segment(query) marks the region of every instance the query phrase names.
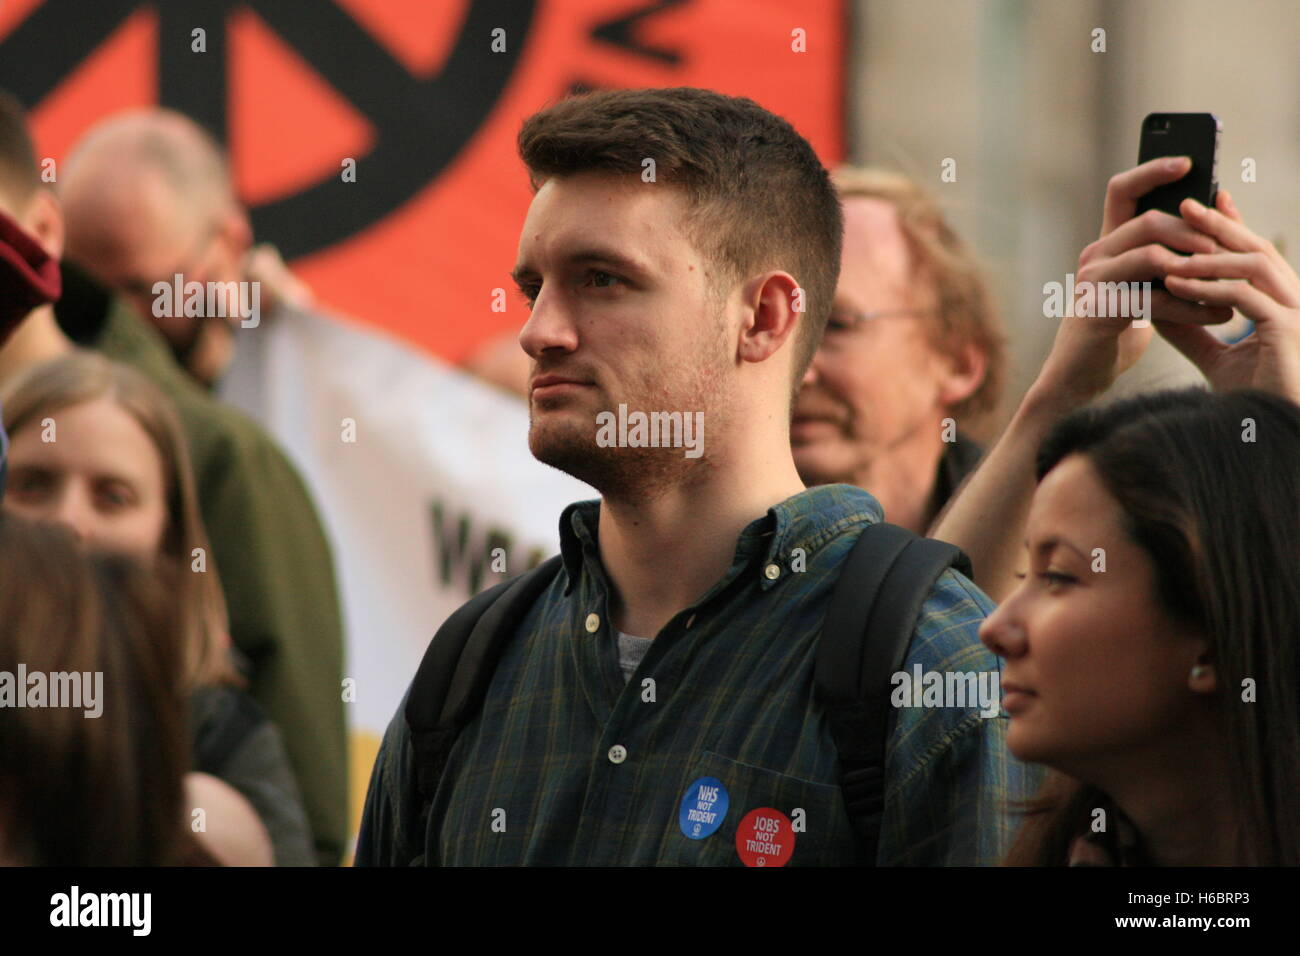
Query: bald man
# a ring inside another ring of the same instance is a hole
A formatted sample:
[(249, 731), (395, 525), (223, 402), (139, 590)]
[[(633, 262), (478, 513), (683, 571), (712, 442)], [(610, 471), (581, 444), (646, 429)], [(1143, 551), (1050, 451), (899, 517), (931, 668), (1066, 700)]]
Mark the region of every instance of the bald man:
[[(62, 172), (60, 194), (67, 222), (67, 253), (100, 281), (125, 297), (164, 334), (179, 362), (204, 386), (213, 386), (227, 370), (234, 354), (232, 322), (241, 319), (231, 284), (245, 279), (244, 267), (253, 239), (247, 216), (234, 198), (222, 152), (209, 135), (182, 114), (164, 110), (144, 110), (120, 114), (97, 125), (76, 145)], [(187, 316), (177, 303), (159, 309), (156, 282), (172, 283), (178, 273), (186, 282), (221, 283), (230, 296), (222, 302), (224, 315)]]

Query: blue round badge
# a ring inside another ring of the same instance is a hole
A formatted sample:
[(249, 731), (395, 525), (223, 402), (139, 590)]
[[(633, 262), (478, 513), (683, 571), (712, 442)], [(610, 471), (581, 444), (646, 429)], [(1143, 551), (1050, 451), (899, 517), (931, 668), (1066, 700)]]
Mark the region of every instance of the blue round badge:
[(679, 825), (683, 834), (692, 839), (704, 839), (716, 832), (723, 822), (729, 808), (729, 796), (725, 787), (719, 779), (711, 777), (701, 777), (691, 783), (681, 801), (679, 815)]

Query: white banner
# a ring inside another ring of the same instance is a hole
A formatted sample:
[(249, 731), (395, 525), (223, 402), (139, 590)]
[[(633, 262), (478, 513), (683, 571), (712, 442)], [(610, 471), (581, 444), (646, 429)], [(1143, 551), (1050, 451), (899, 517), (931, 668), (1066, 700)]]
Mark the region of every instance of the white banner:
[[(533, 459), (527, 446), (528, 412), (523, 401), (378, 332), (329, 318), (282, 308), (252, 329), (235, 328), (239, 354), (221, 386), (221, 397), (246, 411), (275, 437), (304, 476), (330, 537), (340, 588), (347, 639), (346, 676), (355, 679), (355, 702), (347, 706), (354, 753), (376, 747), (439, 624), (477, 591), (523, 571), (558, 551), (558, 517), (567, 503), (597, 496), (590, 487)], [(368, 766), (353, 765), (352, 791), (364, 788)], [(503, 548), (506, 573), (492, 571), (492, 552)]]

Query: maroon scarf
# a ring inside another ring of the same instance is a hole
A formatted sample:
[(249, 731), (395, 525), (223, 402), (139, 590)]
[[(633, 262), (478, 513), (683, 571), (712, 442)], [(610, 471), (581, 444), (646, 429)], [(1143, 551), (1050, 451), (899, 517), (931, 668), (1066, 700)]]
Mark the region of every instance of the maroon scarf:
[(58, 262), (31, 236), (4, 212), (0, 210), (0, 346), (5, 342), (16, 327), (37, 307), (57, 300), (61, 293), (61, 277)]

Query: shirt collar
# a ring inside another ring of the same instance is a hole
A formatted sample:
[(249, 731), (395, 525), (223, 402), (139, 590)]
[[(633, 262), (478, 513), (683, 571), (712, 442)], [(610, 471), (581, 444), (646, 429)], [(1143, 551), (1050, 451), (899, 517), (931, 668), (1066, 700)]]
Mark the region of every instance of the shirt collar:
[[(752, 563), (761, 556), (764, 567), (776, 565), (776, 574), (763, 574), (759, 586), (765, 591), (785, 579), (800, 549), (806, 561), (823, 544), (854, 526), (883, 521), (883, 511), (875, 498), (863, 489), (848, 484), (835, 484), (814, 487), (787, 498), (747, 525), (738, 536), (732, 568)], [(572, 503), (562, 512), (559, 529), (562, 560), (567, 574), (566, 595), (572, 590), (581, 572), (584, 556), (600, 568), (597, 539), (600, 499)]]

